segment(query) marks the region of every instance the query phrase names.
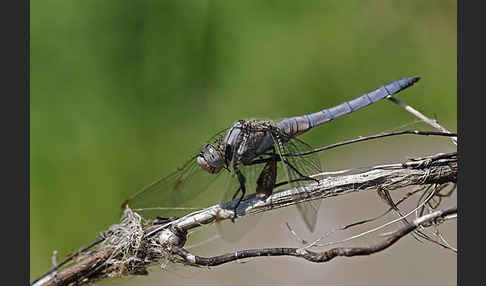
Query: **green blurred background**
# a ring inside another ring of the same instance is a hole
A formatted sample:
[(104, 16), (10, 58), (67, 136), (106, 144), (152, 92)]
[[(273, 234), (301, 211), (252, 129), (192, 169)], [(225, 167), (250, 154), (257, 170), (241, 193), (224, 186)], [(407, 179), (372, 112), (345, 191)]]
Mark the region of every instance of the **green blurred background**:
[[(456, 91), (457, 13), (456, 0), (412, 1), (363, 0), (357, 1), (160, 1), (70, 1), (48, 0), (31, 2), (30, 37), (31, 82), (30, 109), (30, 173), (30, 276), (35, 278), (50, 267), (52, 251), (59, 250), (59, 260), (68, 252), (76, 250), (119, 219), (120, 205), (132, 192), (178, 166), (212, 134), (242, 118), (282, 118), (316, 111), (348, 100), (399, 78), (420, 75), (422, 81), (396, 96), (430, 116), (436, 116), (440, 123), (451, 131), (456, 131)], [(303, 139), (316, 146), (391, 129), (415, 119), (389, 102), (383, 101), (311, 132)], [(368, 153), (378, 152), (391, 145), (368, 144)], [(404, 149), (400, 154), (409, 155), (418, 150)], [(346, 160), (338, 166), (349, 167)]]

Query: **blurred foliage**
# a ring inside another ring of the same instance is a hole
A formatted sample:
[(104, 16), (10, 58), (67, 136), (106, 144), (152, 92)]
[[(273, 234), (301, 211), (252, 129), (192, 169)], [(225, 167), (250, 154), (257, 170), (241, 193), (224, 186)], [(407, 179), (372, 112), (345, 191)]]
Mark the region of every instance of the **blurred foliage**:
[[(211, 135), (241, 118), (282, 118), (316, 111), (355, 97), (396, 79), (417, 75), (422, 77), (420, 83), (396, 96), (430, 116), (436, 115), (439, 121), (452, 131), (456, 131), (456, 56), (457, 48), (456, 1), (390, 1), (386, 0), (348, 1), (189, 1), (185, 0), (161, 1), (70, 1), (31, 1), (30, 39), (31, 65), (30, 125), (31, 153), (30, 225), (31, 279), (49, 268), (52, 250), (60, 250), (60, 258), (88, 242), (109, 225), (118, 221), (121, 203), (130, 193), (178, 166)], [(410, 115), (388, 102), (383, 101), (309, 133), (305, 139), (314, 145), (324, 145), (340, 140), (390, 129), (413, 119)]]

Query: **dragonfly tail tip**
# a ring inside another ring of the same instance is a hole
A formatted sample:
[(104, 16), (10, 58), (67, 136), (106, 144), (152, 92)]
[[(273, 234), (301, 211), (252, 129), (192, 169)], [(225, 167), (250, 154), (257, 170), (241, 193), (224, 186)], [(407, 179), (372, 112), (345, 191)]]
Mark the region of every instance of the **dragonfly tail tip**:
[(421, 79), (421, 77), (419, 76), (415, 76), (410, 78), (413, 84), (414, 83), (415, 83)]

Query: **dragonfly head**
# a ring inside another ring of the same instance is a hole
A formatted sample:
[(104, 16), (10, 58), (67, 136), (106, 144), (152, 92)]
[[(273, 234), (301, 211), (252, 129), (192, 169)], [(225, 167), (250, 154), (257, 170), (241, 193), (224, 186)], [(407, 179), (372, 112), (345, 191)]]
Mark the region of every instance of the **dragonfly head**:
[(224, 166), (222, 152), (216, 147), (211, 144), (206, 144), (202, 149), (197, 158), (197, 162), (199, 166), (208, 172), (213, 174), (219, 172)]

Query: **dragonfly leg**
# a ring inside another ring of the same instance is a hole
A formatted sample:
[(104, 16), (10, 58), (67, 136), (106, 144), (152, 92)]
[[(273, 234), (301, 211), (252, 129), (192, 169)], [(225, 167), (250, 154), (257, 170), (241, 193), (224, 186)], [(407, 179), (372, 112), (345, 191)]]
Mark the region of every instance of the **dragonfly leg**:
[(232, 219), (233, 224), (237, 216), (237, 211), (236, 213), (237, 208), (244, 197), (246, 192), (246, 189), (245, 184), (246, 180), (245, 178), (239, 169), (235, 167), (234, 169), (239, 181), (240, 186), (234, 195), (233, 194), (233, 199), (235, 199), (238, 193), (241, 191), (241, 195), (233, 209), (234, 213), (234, 215)]
[(241, 185), (237, 190), (232, 197), (232, 200), (234, 200), (237, 196), (239, 193), (241, 189)]

